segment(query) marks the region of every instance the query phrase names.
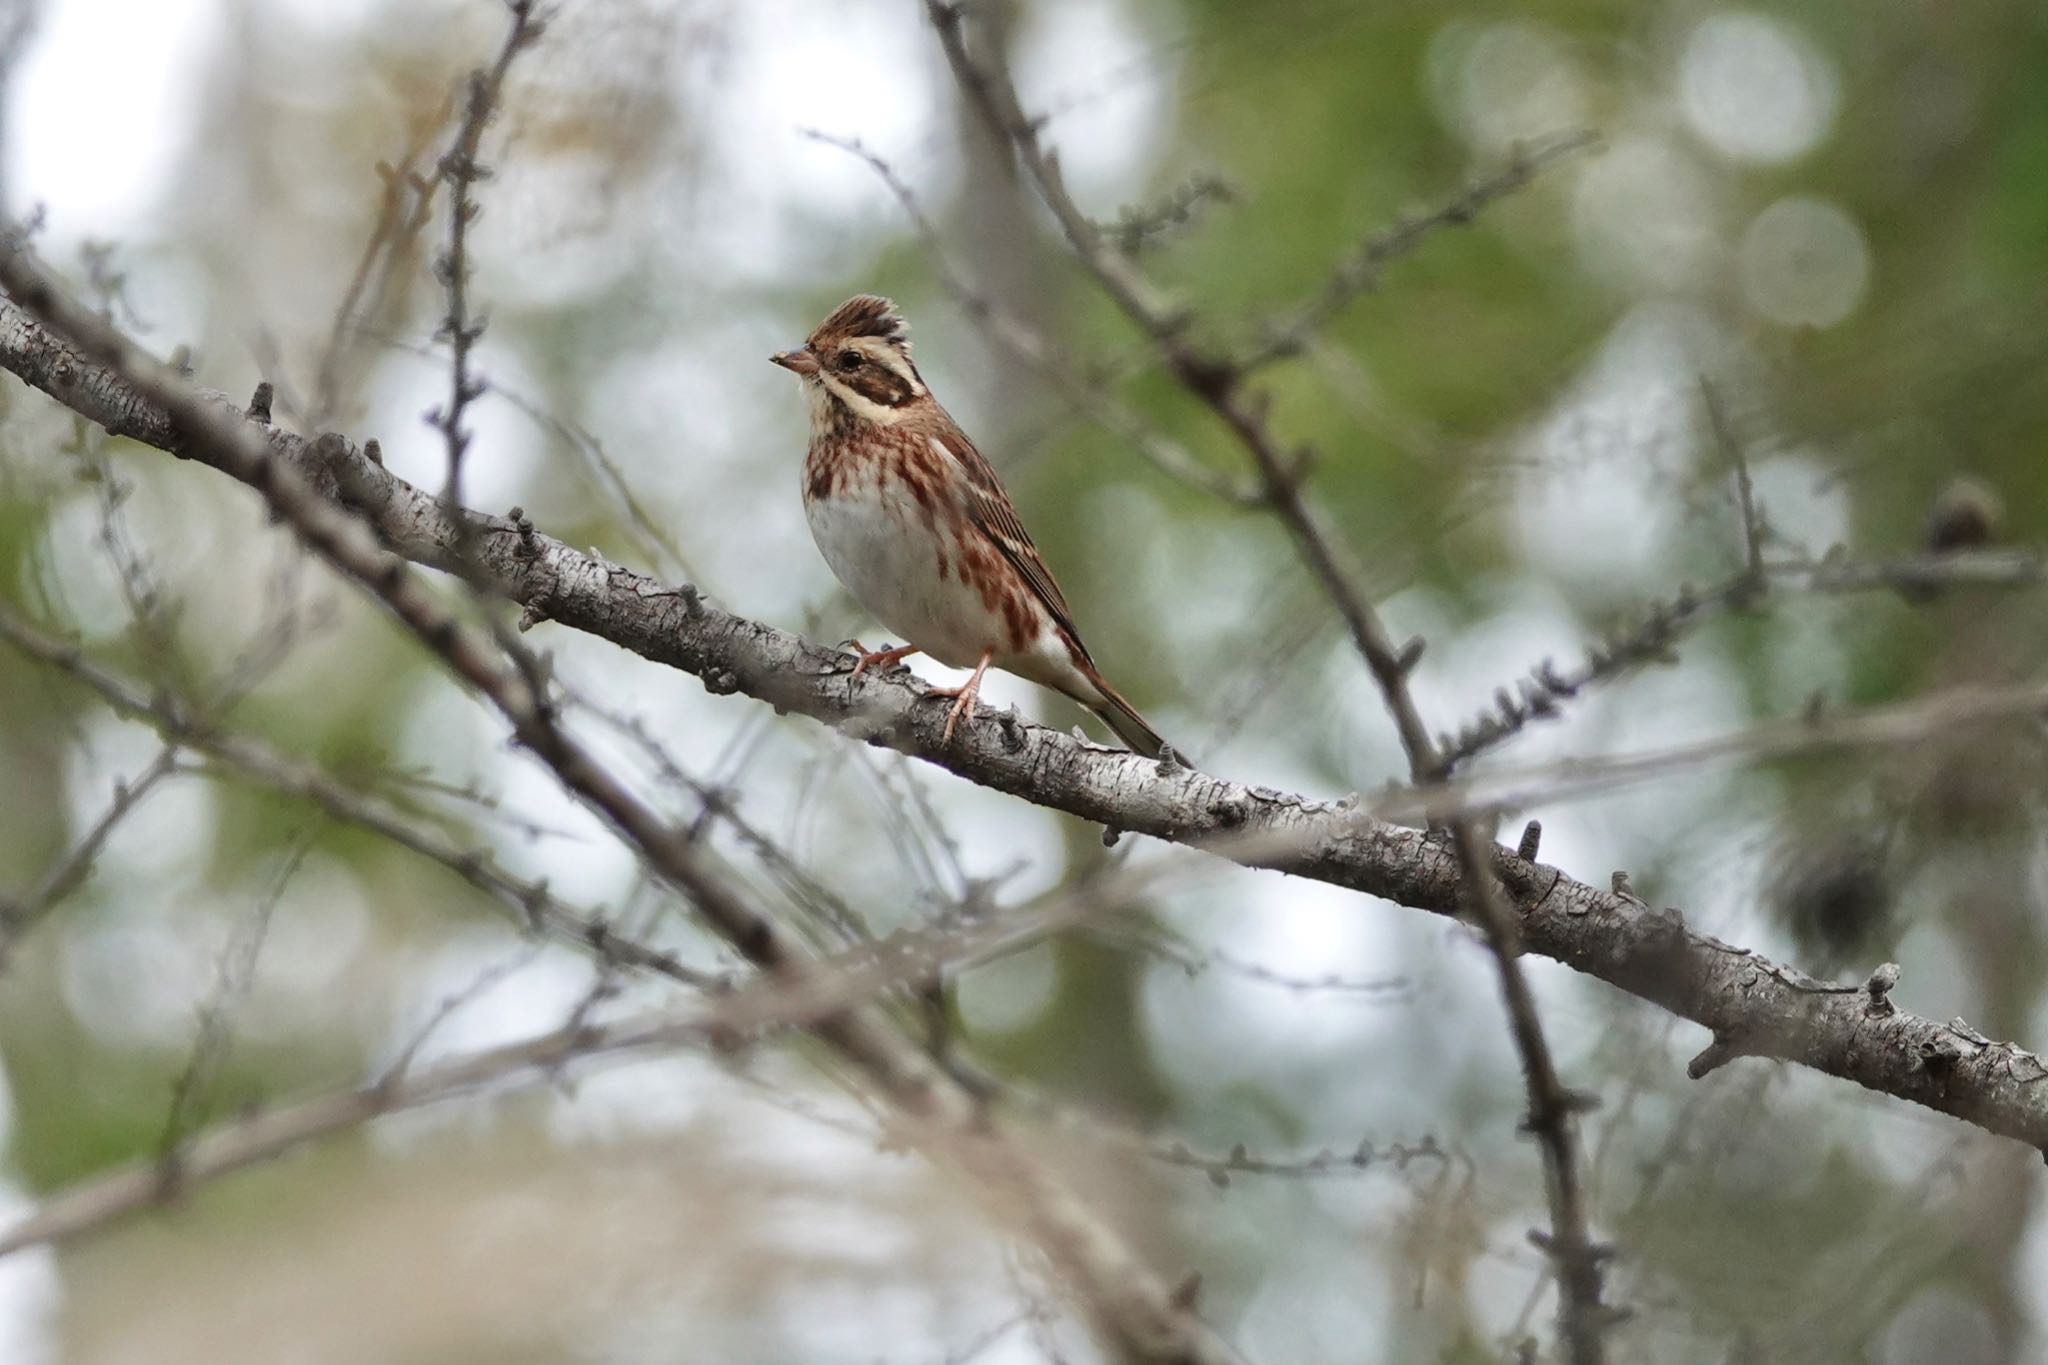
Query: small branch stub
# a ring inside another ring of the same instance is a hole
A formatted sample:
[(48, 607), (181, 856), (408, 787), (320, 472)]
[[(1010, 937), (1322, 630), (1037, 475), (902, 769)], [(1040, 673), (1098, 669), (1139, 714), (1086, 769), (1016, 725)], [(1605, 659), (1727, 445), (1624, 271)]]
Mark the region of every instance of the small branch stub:
[(1930, 1073), (1944, 1075), (1953, 1069), (1961, 1059), (1961, 1050), (1952, 1039), (1937, 1036), (1923, 1041), (1918, 1049), (1921, 1066)]
[(539, 543), (534, 522), (526, 514), (523, 507), (514, 505), (508, 513), (508, 519), (512, 522), (519, 541), (519, 552), (522, 557), (530, 559), (538, 556), (542, 548)]
[(1689, 1079), (1698, 1080), (1743, 1055), (1743, 1050), (1732, 1034), (1717, 1033), (1713, 1041), (1703, 1050), (1688, 1062), (1686, 1072)]

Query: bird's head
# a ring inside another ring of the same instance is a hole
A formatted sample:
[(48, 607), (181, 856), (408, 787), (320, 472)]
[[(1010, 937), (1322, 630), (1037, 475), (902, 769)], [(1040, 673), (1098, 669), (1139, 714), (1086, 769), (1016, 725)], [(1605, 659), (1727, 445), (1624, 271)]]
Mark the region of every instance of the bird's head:
[(770, 360), (798, 375), (810, 401), (814, 422), (822, 427), (842, 427), (858, 421), (890, 426), (906, 418), (929, 396), (912, 360), (907, 325), (890, 300), (872, 295), (857, 295), (839, 306), (815, 328), (801, 348), (776, 354)]

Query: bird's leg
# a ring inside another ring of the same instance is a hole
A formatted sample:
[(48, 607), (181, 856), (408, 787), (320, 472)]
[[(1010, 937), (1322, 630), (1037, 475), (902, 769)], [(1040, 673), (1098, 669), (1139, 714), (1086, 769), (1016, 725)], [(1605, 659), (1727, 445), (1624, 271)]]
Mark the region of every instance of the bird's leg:
[(856, 681), (870, 666), (883, 670), (893, 667), (903, 659), (920, 651), (916, 647), (908, 645), (883, 649), (879, 651), (870, 651), (857, 638), (848, 642), (857, 654), (857, 660), (849, 678), (849, 682)]
[(958, 721), (963, 713), (971, 713), (978, 694), (978, 687), (993, 655), (993, 649), (985, 650), (968, 680), (958, 687), (934, 687), (925, 695), (935, 698), (955, 698), (954, 704), (949, 710), (942, 738), (942, 746), (949, 744)]

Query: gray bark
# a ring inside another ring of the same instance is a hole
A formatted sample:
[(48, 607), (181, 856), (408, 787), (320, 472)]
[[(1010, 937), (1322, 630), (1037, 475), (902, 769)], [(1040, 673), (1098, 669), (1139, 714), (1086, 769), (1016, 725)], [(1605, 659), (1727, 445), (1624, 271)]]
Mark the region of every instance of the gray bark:
[[(530, 615), (590, 633), (696, 677), (714, 694), (740, 694), (817, 721), (862, 741), (912, 754), (982, 786), (1113, 828), (1199, 848), (1239, 863), (1319, 880), (1452, 917), (1463, 902), (1456, 851), (1422, 832), (1372, 817), (1350, 800), (1318, 801), (1112, 751), (1006, 716), (981, 714), (940, 745), (945, 709), (899, 675), (848, 680), (850, 657), (718, 608), (694, 590), (591, 557), (507, 517), (472, 514), (471, 563)], [(1958, 1020), (1945, 1024), (1898, 1010), (1889, 1001), (1891, 973), (1867, 988), (1833, 985), (1686, 928), (1678, 910), (1658, 910), (1494, 847), (1495, 868), (1519, 915), (1524, 946), (1711, 1030), (1713, 1040), (1690, 1067), (1699, 1076), (1741, 1055), (1778, 1058), (1934, 1109), (2048, 1152), (2048, 1067), (2030, 1052), (1983, 1037)], [(315, 440), (272, 430), (271, 448), (320, 488), (363, 513), (390, 549), (422, 565), (453, 568), (459, 529), (438, 496), (398, 478), (337, 436)], [(0, 366), (111, 432), (186, 458), (201, 454), (168, 414), (112, 372), (66, 348), (14, 303), (0, 301)]]

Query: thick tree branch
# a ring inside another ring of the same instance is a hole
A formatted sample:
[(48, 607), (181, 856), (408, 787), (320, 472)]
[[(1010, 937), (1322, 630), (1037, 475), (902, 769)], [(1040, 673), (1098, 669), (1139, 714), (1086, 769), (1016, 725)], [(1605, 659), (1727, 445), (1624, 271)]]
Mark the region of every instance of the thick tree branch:
[[(328, 498), (281, 451), (269, 431), (204, 395), (56, 289), (17, 242), (0, 251), (0, 283), (25, 312), (97, 359), (106, 378), (165, 418), (181, 449), (249, 485), (316, 555), (376, 599), (438, 659), (501, 714), (520, 744), (548, 767), (566, 792), (606, 821), (660, 878), (688, 897), (700, 918), (765, 974), (785, 983), (807, 982), (819, 965), (795, 937), (737, 893), (713, 868), (688, 831), (671, 825), (561, 727), (542, 678), (452, 614), (400, 559), (376, 543), (374, 506), (364, 516)], [(862, 1091), (885, 1104), (902, 1135), (937, 1161), (966, 1173), (993, 1211), (1026, 1233), (1056, 1268), (1107, 1345), (1127, 1360), (1205, 1365), (1240, 1359), (1048, 1168), (1026, 1154), (965, 1085), (926, 1056), (878, 1008), (862, 1004), (815, 1019), (808, 1030), (843, 1063)], [(439, 508), (466, 570), (483, 568), (477, 541), (490, 541), (493, 529)], [(530, 523), (507, 528), (514, 542), (532, 544)], [(354, 503), (362, 489), (342, 483)]]
[[(1329, 882), (1434, 913), (1457, 915), (1461, 891), (1455, 856), (1422, 832), (1374, 818), (1352, 800), (1318, 801), (1159, 764), (996, 714), (963, 722), (951, 747), (938, 744), (945, 708), (899, 677), (868, 677), (848, 686), (849, 657), (720, 609), (694, 591), (588, 557), (543, 534), (476, 512), (479, 562), (509, 599), (655, 661), (695, 675), (714, 693), (740, 693), (864, 740), (920, 757), (977, 784), (1111, 827), (1213, 851), (1235, 861)], [(1523, 945), (1698, 1024), (1743, 1054), (1779, 1058), (1956, 1116), (1992, 1132), (2048, 1150), (2048, 1067), (2022, 1049), (1902, 1011), (1871, 1012), (1864, 996), (1687, 929), (1677, 911), (1656, 911), (1550, 868), (1497, 850), (1494, 863), (1520, 920)], [(111, 432), (187, 457), (199, 454), (162, 405), (60, 343), (12, 303), (0, 302), (0, 365)], [(349, 486), (387, 546), (420, 564), (440, 565), (459, 534), (432, 493), (405, 482), (342, 441), (314, 442), (282, 431), (266, 433), (276, 456), (328, 490)], [(2002, 709), (2006, 716), (2047, 706), (2022, 699)]]

